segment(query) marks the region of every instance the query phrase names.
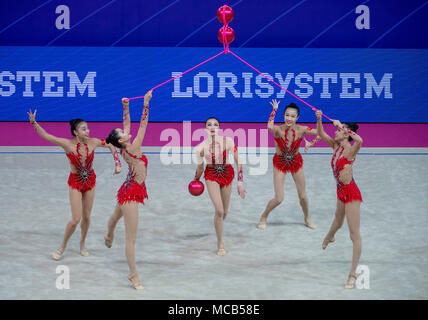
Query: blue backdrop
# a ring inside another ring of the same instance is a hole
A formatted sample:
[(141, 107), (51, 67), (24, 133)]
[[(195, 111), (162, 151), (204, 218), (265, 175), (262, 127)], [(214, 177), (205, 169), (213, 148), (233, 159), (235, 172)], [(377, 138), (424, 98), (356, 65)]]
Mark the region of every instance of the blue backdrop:
[[(133, 47), (109, 48), (85, 47), (0, 47), (0, 121), (26, 121), (28, 108), (38, 108), (38, 121), (67, 121), (71, 118), (80, 117), (90, 121), (121, 121), (122, 115), (121, 97), (143, 96), (147, 90), (181, 72), (220, 52), (223, 48), (205, 48)], [(345, 121), (368, 122), (428, 122), (426, 95), (426, 82), (428, 74), (428, 51), (405, 49), (342, 49), (230, 48), (237, 54), (263, 72), (267, 73), (289, 90), (331, 117)], [(272, 109), (268, 102), (272, 99), (281, 99), (280, 109), (290, 102), (296, 102), (301, 108), (301, 121), (316, 121), (312, 110), (277, 87), (270, 84), (247, 66), (230, 54), (223, 55), (154, 91), (150, 116), (150, 121), (203, 121), (209, 116), (219, 116), (221, 121), (234, 122), (266, 122)], [(135, 100), (130, 102), (133, 120), (138, 120), (142, 110), (142, 100)], [(283, 120), (280, 114), (276, 120)]]
[[(428, 48), (428, 37), (426, 37), (428, 9), (427, 0), (229, 0), (59, 0), (0, 0), (0, 45), (9, 46), (127, 46), (214, 47), (219, 45), (216, 35), (220, 25), (216, 17), (216, 11), (223, 4), (228, 3), (235, 11), (235, 17), (229, 25), (237, 32), (233, 47), (356, 48)], [(357, 13), (356, 8), (363, 3), (369, 10), (369, 20), (364, 22), (370, 29), (358, 29), (356, 23), (362, 12)], [(67, 9), (69, 20), (68, 26), (62, 19)], [(57, 25), (58, 19), (66, 28)]]
[[(0, 121), (25, 121), (27, 108), (38, 108), (38, 119), (48, 121), (66, 121), (74, 117), (81, 117), (89, 121), (121, 121), (121, 97), (141, 96), (152, 87), (220, 52), (222, 48), (216, 37), (221, 25), (216, 17), (217, 10), (225, 0), (153, 0), (28, 0), (12, 1), (0, 0)], [(347, 121), (370, 122), (428, 122), (425, 86), (428, 74), (428, 38), (425, 34), (427, 29), (428, 0), (232, 0), (228, 3), (234, 10), (235, 16), (230, 25), (237, 33), (230, 49), (295, 94), (332, 117)], [(277, 87), (272, 85), (230, 54), (218, 58), (155, 91), (150, 116), (151, 121), (204, 121), (208, 116), (217, 115), (222, 121), (251, 122), (265, 122), (270, 114), (270, 99), (280, 99), (282, 108), (291, 101), (301, 106), (301, 121), (314, 121), (312, 110)], [(131, 101), (132, 118), (138, 121), (141, 110), (141, 100)]]

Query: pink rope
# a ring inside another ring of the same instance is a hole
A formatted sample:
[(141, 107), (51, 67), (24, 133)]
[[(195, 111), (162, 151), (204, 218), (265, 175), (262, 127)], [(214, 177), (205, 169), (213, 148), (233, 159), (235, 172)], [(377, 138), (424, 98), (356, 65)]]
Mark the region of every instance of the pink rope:
[[(260, 74), (264, 77), (278, 86), (294, 97), (302, 102), (307, 105), (315, 111), (317, 111), (317, 109), (297, 96), (292, 93), (286, 89), (284, 88), (273, 80), (268, 77), (251, 65), (247, 62), (231, 51), (229, 51), (229, 52), (241, 61)], [(323, 115), (323, 116), (332, 121), (334, 121), (333, 120), (324, 114)]]
[[(223, 51), (208, 59), (189, 69), (185, 71), (177, 76), (170, 79), (152, 88), (151, 91), (152, 91), (177, 78), (214, 59), (223, 53), (226, 54), (229, 52), (238, 59), (248, 66), (267, 79), (271, 82), (275, 84), (286, 92), (305, 104), (311, 108), (315, 111), (317, 111), (317, 109), (297, 96), (286, 89), (276, 82), (265, 75), (257, 69), (241, 58), (233, 52), (229, 50), (229, 45), (226, 41), (225, 31), (222, 35), (223, 41)], [(228, 25), (225, 21), (226, 21), (225, 16), (225, 12), (224, 7), (222, 11), (224, 26), (224, 31)], [(144, 96), (128, 98), (128, 100), (132, 100), (137, 99), (144, 98)], [(332, 121), (334, 120), (323, 114), (324, 117)]]
[[(206, 63), (224, 53), (226, 52), (224, 51), (223, 51), (206, 60), (191, 68), (185, 71), (179, 75), (168, 80), (152, 88), (151, 90), (154, 90), (163, 85), (185, 74)], [(136, 97), (128, 98), (128, 100), (132, 100), (137, 99), (144, 98), (144, 96), (138, 96), (140, 97)]]

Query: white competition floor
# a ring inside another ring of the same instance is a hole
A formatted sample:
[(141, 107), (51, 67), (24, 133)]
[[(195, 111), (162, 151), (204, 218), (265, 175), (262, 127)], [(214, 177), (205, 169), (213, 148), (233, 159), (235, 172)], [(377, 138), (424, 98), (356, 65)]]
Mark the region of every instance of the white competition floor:
[[(113, 246), (110, 250), (103, 245), (107, 222), (115, 205), (115, 193), (125, 179), (127, 168), (118, 176), (113, 176), (113, 162), (110, 154), (96, 152), (94, 166), (97, 176), (96, 194), (87, 241), (88, 257), (79, 256), (80, 227), (76, 230), (61, 261), (54, 261), (51, 257), (62, 241), (65, 227), (71, 216), (67, 183), (69, 168), (65, 155), (59, 148), (21, 147), (0, 147), (0, 299), (170, 299), (174, 300), (223, 299), (427, 299), (428, 293), (428, 149), (362, 149), (354, 165), (354, 177), (364, 199), (361, 209), (361, 232), (363, 247), (360, 264), (369, 269), (369, 288), (343, 290), (351, 263), (352, 247), (346, 222), (336, 236), (336, 242), (323, 251), (321, 243), (333, 219), (336, 202), (336, 188), (330, 165), (331, 153), (315, 148), (308, 154), (303, 154), (310, 213), (317, 230), (305, 228), (293, 180), (288, 175), (285, 186), (285, 201), (271, 213), (266, 230), (262, 231), (256, 228), (261, 213), (273, 195), (272, 170), (272, 149), (269, 156), (267, 173), (263, 175), (249, 175), (250, 163), (244, 167), (244, 180), (248, 194), (244, 201), (238, 197), (234, 180), (230, 211), (224, 225), (224, 241), (228, 254), (223, 257), (216, 256), (216, 239), (213, 221), (213, 207), (206, 191), (199, 197), (191, 197), (186, 188), (194, 176), (196, 165), (190, 164), (162, 165), (158, 148), (142, 148), (149, 160), (147, 183), (149, 198), (145, 206), (140, 206), (140, 221), (136, 247), (137, 268), (145, 289), (141, 291), (132, 290), (127, 279), (128, 270), (124, 250), (124, 223), (119, 221)], [(70, 288), (61, 290), (56, 287), (57, 277), (56, 268), (61, 265), (68, 267), (70, 274)]]

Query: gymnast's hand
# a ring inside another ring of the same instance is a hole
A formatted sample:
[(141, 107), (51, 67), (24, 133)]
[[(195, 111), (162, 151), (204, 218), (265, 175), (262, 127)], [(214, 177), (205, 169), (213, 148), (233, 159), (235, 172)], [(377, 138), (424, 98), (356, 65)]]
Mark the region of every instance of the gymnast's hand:
[(129, 99), (127, 98), (122, 98), (122, 102), (123, 106), (129, 106)]
[(242, 199), (245, 199), (245, 193), (247, 193), (247, 192), (244, 187), (242, 182), (238, 182), (238, 187), (237, 185), (238, 191), (238, 193)]
[(273, 106), (273, 109), (277, 110), (280, 102), (275, 100), (273, 100), (269, 103)]
[(36, 115), (37, 109), (36, 109), (33, 114), (31, 108), (29, 112), (26, 113), (28, 114), (30, 123), (33, 124), (37, 121), (35, 119)]
[(339, 120), (333, 120), (333, 124), (335, 127), (339, 127), (342, 128), (343, 126)]
[(114, 175), (115, 174), (119, 174), (121, 172), (122, 168), (121, 164), (117, 164), (115, 167)]
[(304, 138), (305, 142), (304, 152), (307, 153), (309, 148), (311, 148), (313, 146), (312, 142), (307, 141), (306, 138)]
[(152, 90), (151, 90), (149, 91), (148, 91), (144, 97), (144, 105), (147, 106), (152, 97)]
[(316, 110), (315, 115), (316, 113), (317, 120), (321, 120), (322, 118), (322, 110)]

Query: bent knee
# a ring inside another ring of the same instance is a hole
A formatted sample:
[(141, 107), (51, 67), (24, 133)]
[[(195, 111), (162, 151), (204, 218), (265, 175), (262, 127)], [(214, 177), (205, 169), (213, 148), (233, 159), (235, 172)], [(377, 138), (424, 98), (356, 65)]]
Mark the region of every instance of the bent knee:
[(277, 195), (273, 200), (274, 204), (277, 205), (281, 204), (284, 200), (284, 196), (282, 195)]
[(307, 201), (307, 197), (306, 193), (302, 193), (304, 194), (298, 194), (299, 201), (302, 203), (303, 202)]

